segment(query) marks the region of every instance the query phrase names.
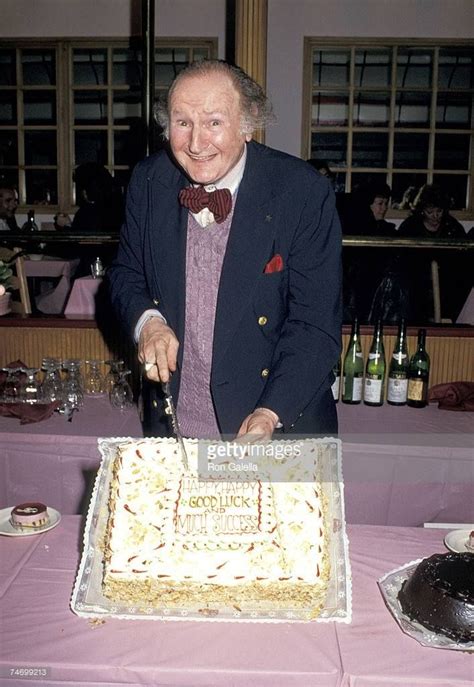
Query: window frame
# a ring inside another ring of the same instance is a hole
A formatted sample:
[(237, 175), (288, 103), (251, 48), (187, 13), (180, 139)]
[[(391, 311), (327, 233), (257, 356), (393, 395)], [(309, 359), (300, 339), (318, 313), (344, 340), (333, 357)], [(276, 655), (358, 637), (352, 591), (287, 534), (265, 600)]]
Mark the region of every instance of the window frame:
[[(312, 135), (320, 130), (329, 133), (347, 133), (347, 160), (344, 166), (337, 167), (337, 171), (346, 174), (346, 193), (351, 189), (352, 173), (385, 173), (387, 183), (392, 187), (393, 172), (426, 174), (427, 183), (432, 183), (437, 170), (434, 165), (435, 139), (436, 134), (464, 134), (470, 137), (469, 161), (466, 169), (455, 168), (441, 171), (443, 174), (454, 175), (461, 173), (467, 176), (467, 207), (462, 210), (455, 210), (451, 213), (461, 220), (471, 220), (474, 216), (474, 102), (471, 108), (470, 128), (448, 127), (437, 127), (436, 116), (437, 94), (446, 90), (438, 87), (438, 59), (440, 50), (466, 48), (472, 49), (474, 43), (467, 39), (432, 39), (366, 38), (362, 39), (348, 38), (322, 38), (305, 36), (303, 50), (302, 138), (301, 157), (306, 160), (312, 156)], [(396, 94), (404, 92), (397, 85), (397, 51), (404, 48), (432, 50), (434, 59), (431, 66), (432, 84), (426, 87), (410, 87), (410, 92), (430, 93), (430, 114), (428, 126), (395, 126)], [(318, 49), (350, 52), (350, 75), (347, 86), (313, 86), (313, 53)], [(391, 80), (386, 86), (359, 86), (354, 82), (356, 50), (379, 50), (384, 48), (391, 50)], [(388, 133), (388, 151), (386, 167), (359, 167), (352, 164), (352, 142), (354, 133)], [(353, 121), (354, 94), (361, 91), (367, 93), (371, 91), (375, 93), (386, 92), (390, 95), (388, 124), (383, 126), (359, 125)], [(429, 134), (427, 167), (419, 168), (395, 167), (393, 163), (394, 149), (394, 137), (396, 133)], [(348, 110), (347, 123), (343, 125), (313, 125), (312, 115), (313, 95), (319, 91), (344, 92), (348, 97)], [(408, 211), (389, 208), (389, 217), (402, 218), (407, 217)], [(469, 94), (474, 98), (474, 88), (452, 91)]]
[[(3, 87), (16, 93), (17, 118), (15, 124), (0, 124), (0, 131), (17, 131), (18, 165), (4, 165), (5, 169), (15, 169), (18, 173), (19, 213), (23, 214), (33, 206), (38, 215), (62, 212), (73, 214), (77, 209), (72, 171), (76, 168), (74, 138), (76, 130), (107, 131), (107, 168), (113, 174), (114, 170), (127, 170), (130, 166), (114, 163), (114, 132), (130, 130), (130, 124), (113, 122), (113, 94), (120, 91), (126, 92), (131, 88), (126, 84), (114, 84), (112, 80), (112, 59), (114, 48), (140, 50), (140, 41), (137, 37), (124, 38), (96, 37), (92, 38), (75, 37), (66, 39), (38, 38), (3, 39), (1, 48), (16, 52), (16, 85)], [(56, 57), (56, 81), (54, 85), (24, 85), (21, 79), (21, 56), (23, 50), (52, 50)], [(99, 85), (75, 85), (73, 76), (74, 64), (74, 49), (105, 49), (107, 53), (107, 83)], [(57, 151), (56, 165), (25, 165), (25, 131), (32, 130), (55, 130)], [(57, 183), (58, 203), (32, 205), (26, 202), (26, 170), (35, 169), (57, 169)], [(107, 124), (76, 124), (74, 120), (74, 95), (78, 90), (105, 91), (107, 99)], [(46, 91), (55, 90), (56, 110), (56, 124), (24, 124), (23, 93), (27, 91)], [(218, 53), (218, 37), (167, 37), (155, 39), (155, 50), (172, 49), (190, 51), (190, 60), (194, 50), (207, 50), (210, 58), (216, 58)], [(155, 92), (157, 96), (168, 88), (155, 83)]]

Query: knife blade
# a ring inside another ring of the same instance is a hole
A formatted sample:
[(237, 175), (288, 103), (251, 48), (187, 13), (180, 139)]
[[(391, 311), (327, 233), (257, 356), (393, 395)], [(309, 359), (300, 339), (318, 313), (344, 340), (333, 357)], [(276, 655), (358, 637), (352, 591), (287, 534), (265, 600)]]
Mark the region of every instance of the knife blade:
[(174, 432), (180, 448), (182, 461), (185, 470), (189, 470), (188, 458), (182, 434), (181, 433), (178, 422), (175, 405), (170, 390), (170, 386), (169, 382), (161, 382), (161, 386), (165, 397), (165, 413), (170, 416), (172, 428)]

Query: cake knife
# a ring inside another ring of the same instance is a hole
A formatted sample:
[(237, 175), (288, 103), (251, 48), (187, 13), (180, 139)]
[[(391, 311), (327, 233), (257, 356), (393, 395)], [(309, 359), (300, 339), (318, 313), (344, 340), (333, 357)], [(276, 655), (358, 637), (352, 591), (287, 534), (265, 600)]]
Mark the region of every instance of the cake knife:
[(165, 413), (171, 417), (171, 424), (180, 448), (182, 460), (185, 470), (189, 469), (188, 459), (183, 437), (180, 430), (177, 417), (176, 410), (170, 390), (170, 386), (169, 382), (161, 382), (161, 386), (165, 397)]

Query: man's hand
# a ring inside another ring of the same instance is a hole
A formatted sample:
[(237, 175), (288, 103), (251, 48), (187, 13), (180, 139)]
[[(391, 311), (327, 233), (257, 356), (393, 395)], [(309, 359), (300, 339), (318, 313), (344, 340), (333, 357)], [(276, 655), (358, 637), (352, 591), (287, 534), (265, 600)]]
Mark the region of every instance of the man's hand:
[(237, 435), (237, 439), (252, 443), (270, 441), (273, 433), (278, 423), (279, 419), (276, 413), (269, 409), (265, 408), (258, 408), (245, 418), (241, 425)]
[(172, 329), (158, 317), (152, 317), (143, 325), (138, 342), (138, 358), (141, 363), (145, 364), (145, 369), (146, 375), (150, 380), (158, 382), (168, 382), (172, 372), (176, 371), (177, 361), (177, 355), (179, 343)]

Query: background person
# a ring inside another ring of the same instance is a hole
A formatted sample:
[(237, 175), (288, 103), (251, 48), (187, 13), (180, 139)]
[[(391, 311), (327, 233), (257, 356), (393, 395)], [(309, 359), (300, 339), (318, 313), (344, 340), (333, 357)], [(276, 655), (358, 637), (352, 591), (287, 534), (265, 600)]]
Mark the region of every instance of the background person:
[[(170, 381), (173, 395), (177, 401), (178, 418), (184, 436), (218, 439), (219, 435), (270, 437), (279, 424), (283, 432), (330, 433), (337, 431), (337, 418), (331, 392), (332, 368), (339, 355), (341, 328), (340, 295), (341, 234), (331, 185), (304, 161), (251, 141), (253, 131), (267, 122), (272, 111), (262, 89), (240, 69), (220, 61), (203, 61), (194, 63), (178, 74), (169, 91), (167, 106), (158, 108), (158, 118), (171, 147), (141, 162), (134, 171), (128, 190), (126, 217), (115, 262), (109, 273), (113, 304), (128, 333), (137, 340), (139, 361), (156, 364), (146, 373), (152, 381)], [(158, 384), (152, 385), (145, 432), (161, 436), (169, 433)]]
[(0, 231), (17, 231), (18, 227), (15, 216), (18, 205), (18, 198), (16, 190), (12, 187), (0, 185)]

